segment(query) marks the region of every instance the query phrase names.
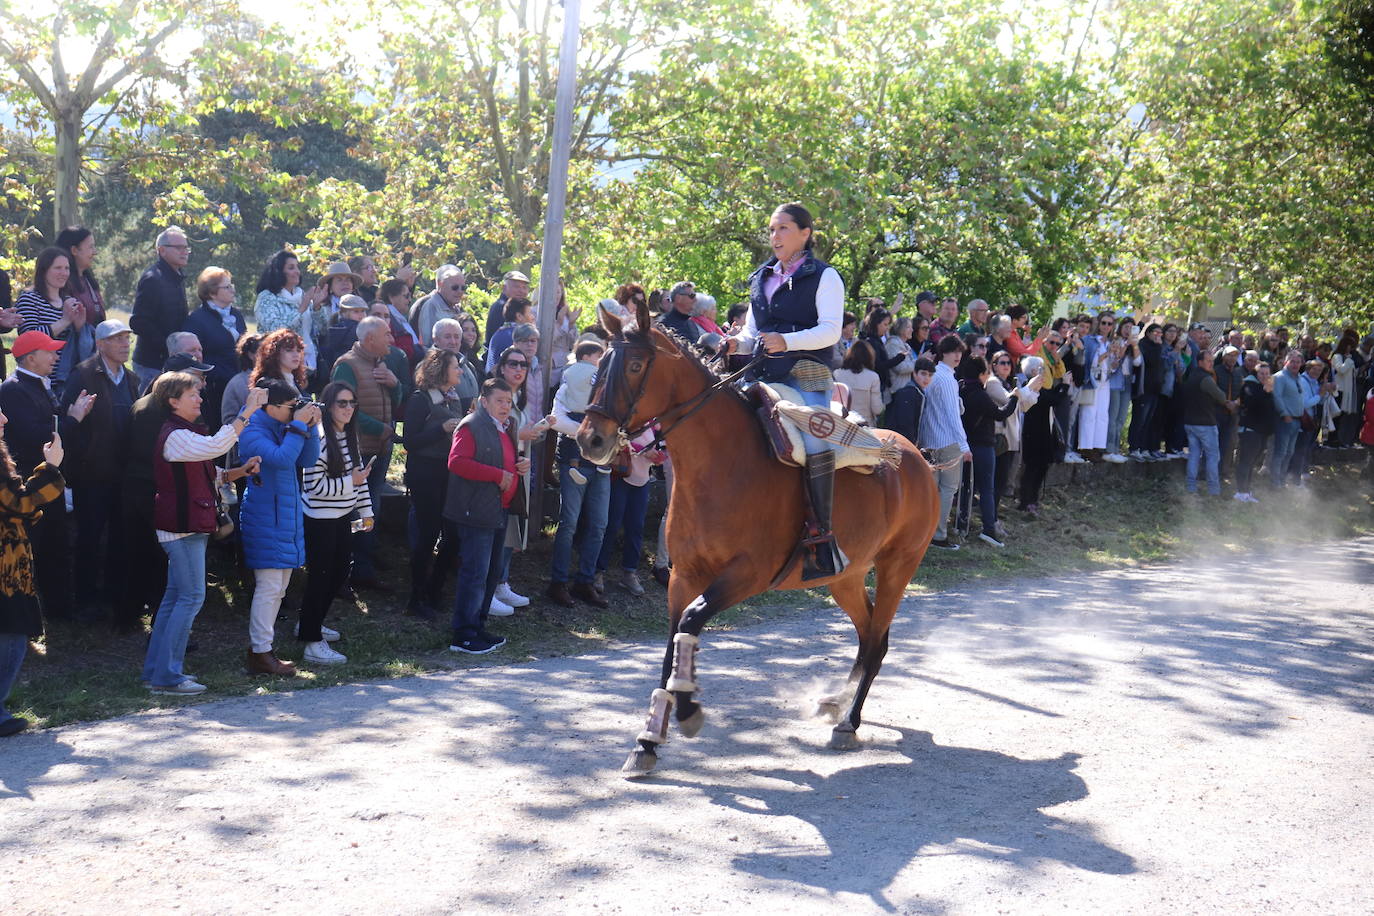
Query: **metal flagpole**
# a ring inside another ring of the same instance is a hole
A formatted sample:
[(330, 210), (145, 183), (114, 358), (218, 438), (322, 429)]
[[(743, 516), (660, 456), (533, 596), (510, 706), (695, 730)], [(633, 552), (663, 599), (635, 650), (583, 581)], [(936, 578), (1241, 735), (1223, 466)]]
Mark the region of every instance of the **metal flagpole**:
[[(551, 376), (551, 349), (558, 295), (566, 192), (576, 85), (576, 64), (579, 41), (580, 0), (564, 0), (564, 28), (560, 51), (559, 71), (555, 103), (555, 117), (549, 166), (544, 235), (539, 281), (538, 324), (540, 335), (538, 354), (545, 386)], [(531, 491), (530, 524), (535, 532), (542, 528), (544, 484), (541, 467), (532, 468), (533, 484)], [(545, 408), (551, 408), (551, 400), (546, 395)]]

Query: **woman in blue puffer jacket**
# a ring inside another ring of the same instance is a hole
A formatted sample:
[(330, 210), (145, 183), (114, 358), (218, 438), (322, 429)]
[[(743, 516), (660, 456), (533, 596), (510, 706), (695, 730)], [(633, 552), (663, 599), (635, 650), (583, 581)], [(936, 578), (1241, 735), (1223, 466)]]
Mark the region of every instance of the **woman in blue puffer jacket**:
[(251, 643), (246, 665), (248, 673), (294, 677), (295, 667), (278, 659), (273, 652), (274, 625), (293, 570), (305, 563), (303, 515), (297, 469), (313, 466), (319, 457), (319, 408), (312, 404), (296, 407), (299, 395), (291, 385), (281, 379), (263, 378), (255, 385), (268, 391), (267, 404), (254, 415), (238, 440), (241, 453), (261, 458), (261, 468), (245, 489), (240, 511), (242, 546), (247, 565), (254, 571), (256, 582), (250, 612), (249, 634)]

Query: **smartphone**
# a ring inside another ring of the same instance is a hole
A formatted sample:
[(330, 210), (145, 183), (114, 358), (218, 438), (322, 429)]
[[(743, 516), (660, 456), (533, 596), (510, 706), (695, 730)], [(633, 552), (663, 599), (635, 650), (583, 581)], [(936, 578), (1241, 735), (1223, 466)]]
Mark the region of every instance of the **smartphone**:
[(53, 415), (53, 435), (56, 437), (59, 433), (60, 419), (60, 415)]

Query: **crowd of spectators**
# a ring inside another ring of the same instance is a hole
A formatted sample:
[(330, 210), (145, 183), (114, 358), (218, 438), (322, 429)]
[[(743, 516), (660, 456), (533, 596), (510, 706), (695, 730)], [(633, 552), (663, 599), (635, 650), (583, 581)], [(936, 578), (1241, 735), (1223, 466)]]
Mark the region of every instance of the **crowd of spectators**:
[[(0, 546), (8, 560), (0, 577), (0, 735), (25, 727), (3, 709), (29, 640), (42, 634), (44, 615), (149, 632), (142, 681), (155, 694), (187, 696), (207, 689), (183, 667), (196, 616), (205, 600), (207, 547), (214, 540), (231, 546), (252, 578), (243, 668), (250, 675), (295, 677), (298, 665), (341, 665), (340, 631), (325, 625), (335, 601), (353, 589), (383, 588), (376, 521), (387, 498), (405, 499), (409, 583), (404, 613), (423, 620), (447, 619), (451, 651), (483, 655), (505, 644), (492, 619), (512, 616), (532, 601), (511, 587), (511, 558), (529, 545), (533, 489), (556, 486), (558, 505), (545, 598), (561, 606), (608, 608), (608, 586), (639, 596), (650, 479), (672, 483), (672, 462), (649, 429), (606, 467), (588, 463), (571, 441), (589, 403), (606, 333), (557, 291), (549, 365), (542, 365), (530, 279), (516, 270), (505, 275), (482, 328), (465, 307), (468, 277), (455, 264), (438, 267), (432, 289), (417, 296), (418, 272), (406, 265), (384, 281), (369, 256), (331, 263), (311, 286), (289, 249), (267, 259), (250, 309), (226, 269), (206, 266), (187, 288), (191, 243), (175, 226), (157, 235), (155, 260), (139, 278), (128, 324), (109, 315), (95, 273), (96, 239), (75, 226), (36, 258), (32, 286), (10, 303), (8, 277), (0, 275), (0, 330), (16, 332), (13, 370), (0, 386)], [(1207, 324), (1179, 325), (1105, 312), (1058, 319), (1032, 334), (1027, 310), (921, 292), (911, 316), (871, 299), (862, 315), (846, 313), (833, 367), (837, 407), (900, 433), (923, 448), (934, 467), (941, 501), (934, 546), (959, 550), (976, 502), (980, 540), (996, 549), (1007, 542), (1002, 507), (1037, 515), (1047, 473), (1055, 463), (1186, 460), (1186, 489), (1218, 495), (1227, 479), (1238, 502), (1259, 502), (1256, 484), (1303, 487), (1316, 448), (1374, 447), (1374, 339), (1347, 328), (1333, 343), (1276, 329), (1228, 328), (1218, 341)], [(657, 291), (626, 283), (599, 306), (625, 318), (646, 303), (666, 329), (705, 347), (740, 329), (748, 307), (721, 308), (688, 281)], [(298, 663), (279, 658), (277, 625), (294, 572), (305, 576), (291, 634), (300, 647)], [(666, 586), (670, 561), (659, 526), (652, 576)], [(404, 446), (404, 493), (386, 481), (396, 446)]]

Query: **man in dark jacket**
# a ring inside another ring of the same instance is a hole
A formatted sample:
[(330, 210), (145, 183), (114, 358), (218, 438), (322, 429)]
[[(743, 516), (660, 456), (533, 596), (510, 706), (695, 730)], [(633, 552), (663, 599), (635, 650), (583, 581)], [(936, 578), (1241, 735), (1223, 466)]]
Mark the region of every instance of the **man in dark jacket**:
[(916, 359), (912, 380), (906, 385), (893, 392), (892, 398), (883, 418), (883, 427), (898, 432), (914, 445), (918, 443), (919, 430), (925, 401), (925, 388), (929, 383), (935, 368), (934, 364), (929, 358)]
[(1223, 409), (1233, 413), (1238, 405), (1240, 399), (1227, 400), (1217, 385), (1213, 372), (1213, 357), (1209, 350), (1199, 350), (1196, 361), (1183, 376), (1182, 387), (1185, 432), (1189, 443), (1187, 466), (1186, 487), (1189, 493), (1197, 493), (1197, 476), (1199, 460), (1205, 461), (1209, 493), (1214, 496), (1220, 495), (1219, 462), (1219, 449), (1217, 435), (1217, 409)]
[(487, 343), (502, 325), (505, 305), (508, 300), (529, 298), (530, 291), (530, 281), (527, 275), (517, 270), (511, 270), (504, 275), (501, 293), (489, 308), (483, 341)]
[(189, 260), (190, 247), (184, 232), (176, 227), (169, 227), (157, 237), (158, 260), (142, 274), (137, 284), (130, 324), (138, 339), (134, 354), (135, 370), (142, 390), (161, 372), (161, 368), (168, 355), (165, 342), (169, 334), (182, 329), (188, 312), (184, 271)]
[(76, 555), (82, 566), (75, 580), (77, 607), (90, 611), (100, 601), (112, 606), (123, 592), (124, 556), (123, 526), (121, 522), (123, 466), (121, 458), (126, 454), (132, 408), (138, 396), (135, 374), (125, 365), (131, 350), (131, 329), (120, 320), (105, 320), (95, 330), (97, 354), (77, 365), (65, 389), (63, 407), (71, 407), (81, 390), (96, 395), (90, 411), (66, 447), (78, 460), (71, 462), (65, 475), (71, 488), (76, 529)]
[[(1241, 351), (1236, 347), (1228, 345), (1223, 347), (1213, 361), (1216, 384), (1227, 402), (1239, 402), (1246, 373), (1240, 361)], [(1232, 466), (1236, 439), (1237, 413), (1218, 406), (1216, 413), (1219, 448), (1219, 472), (1222, 478), (1228, 477)]]
[[(0, 384), (0, 410), (7, 418), (3, 436), (21, 478), (27, 478), (42, 459), (42, 448), (59, 428), (64, 441), (75, 438), (76, 428), (88, 415), (95, 397), (83, 390), (59, 419), (59, 404), (51, 390), (50, 377), (64, 343), (35, 330), (23, 333), (16, 340), (12, 349), (17, 365), (15, 373)], [(72, 580), (65, 507), (59, 502), (28, 528), (33, 551), (36, 584), (46, 615), (57, 618), (70, 616)]]
[(233, 288), (226, 271), (216, 274), (208, 270), (202, 273), (198, 291), (202, 305), (185, 317), (182, 329), (195, 335), (201, 344), (202, 354), (201, 359), (213, 367), (206, 375), (206, 384), (203, 390), (204, 416), (212, 419), (220, 417), (224, 390), (238, 370), (237, 342), (246, 332), (246, 321), (241, 312), (233, 306)]
[(669, 297), (670, 305), (664, 312), (659, 322), (662, 326), (676, 333), (691, 343), (696, 343), (702, 332), (701, 326), (692, 321), (696, 295), (693, 285), (688, 282), (680, 282), (673, 287)]

